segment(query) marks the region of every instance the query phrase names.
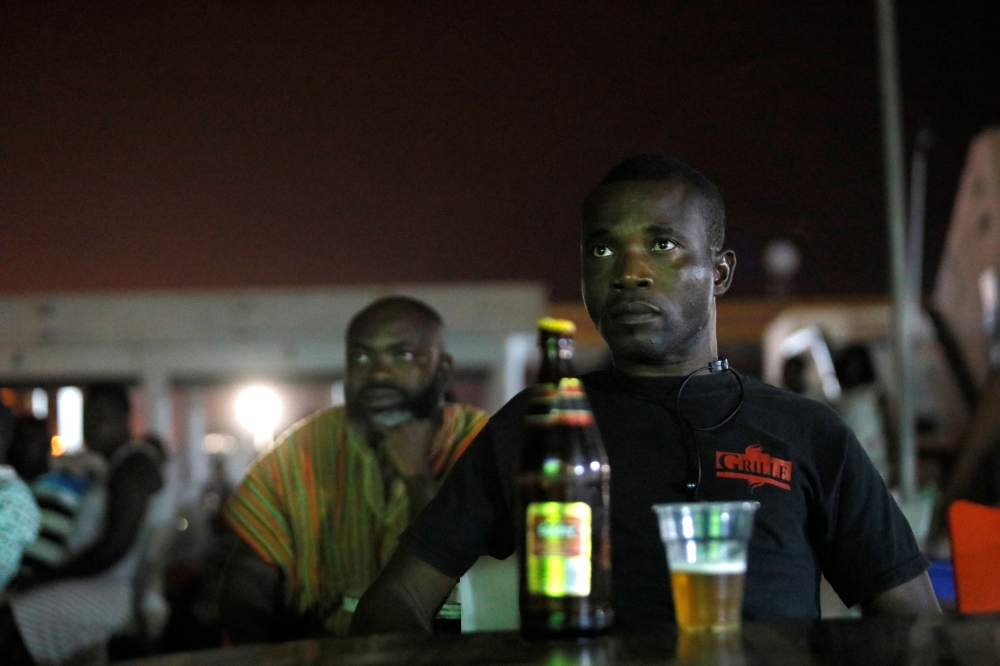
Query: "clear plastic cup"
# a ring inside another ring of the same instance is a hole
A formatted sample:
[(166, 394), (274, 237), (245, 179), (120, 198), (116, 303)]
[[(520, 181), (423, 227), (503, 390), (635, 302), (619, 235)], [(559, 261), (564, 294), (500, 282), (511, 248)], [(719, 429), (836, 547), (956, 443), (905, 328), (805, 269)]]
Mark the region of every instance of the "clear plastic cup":
[(671, 578), (676, 618), (679, 628), (685, 632), (725, 632), (738, 630), (740, 625), (748, 545), (752, 531), (755, 512), (760, 504), (756, 502), (702, 502), (661, 504), (652, 507), (658, 517), (661, 537), (665, 547)]

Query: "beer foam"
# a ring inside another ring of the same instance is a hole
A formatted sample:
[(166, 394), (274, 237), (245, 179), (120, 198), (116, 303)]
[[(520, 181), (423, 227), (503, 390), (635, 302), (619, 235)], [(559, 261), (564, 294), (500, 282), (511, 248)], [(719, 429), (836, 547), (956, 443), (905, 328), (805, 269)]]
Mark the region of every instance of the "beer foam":
[(684, 561), (680, 562), (672, 562), (668, 564), (669, 571), (680, 573), (690, 573), (716, 575), (733, 574), (743, 574), (746, 570), (746, 563), (737, 561), (733, 562), (691, 562)]

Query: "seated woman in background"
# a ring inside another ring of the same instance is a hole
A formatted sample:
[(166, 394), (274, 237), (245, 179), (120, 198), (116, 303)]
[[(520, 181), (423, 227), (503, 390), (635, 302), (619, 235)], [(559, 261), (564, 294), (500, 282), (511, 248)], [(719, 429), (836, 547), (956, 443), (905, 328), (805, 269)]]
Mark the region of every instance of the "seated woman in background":
[[(88, 543), (94, 540), (102, 518), (103, 500), (88, 502), (96, 513), (88, 522), (83, 500), (94, 497), (99, 483), (103, 481), (104, 462), (100, 455), (88, 452), (79, 456), (50, 457), (51, 445), (47, 422), (33, 417), (19, 417), (14, 421), (9, 445), (6, 450), (5, 461), (29, 487), (41, 512), (41, 528), (38, 537), (25, 547), (18, 576), (23, 582), (39, 569), (52, 568), (65, 562), (71, 553), (80, 550), (83, 523), (90, 523)], [(53, 465), (54, 461), (64, 465)]]
[(20, 417), (15, 422), (6, 461), (29, 486), (41, 511), (41, 530), (37, 539), (25, 548), (19, 575), (19, 587), (33, 580), (42, 580), (49, 571), (62, 565), (96, 540), (101, 533), (105, 500), (106, 460), (100, 454), (85, 450), (77, 454), (51, 457), (51, 443), (47, 422), (31, 417)]

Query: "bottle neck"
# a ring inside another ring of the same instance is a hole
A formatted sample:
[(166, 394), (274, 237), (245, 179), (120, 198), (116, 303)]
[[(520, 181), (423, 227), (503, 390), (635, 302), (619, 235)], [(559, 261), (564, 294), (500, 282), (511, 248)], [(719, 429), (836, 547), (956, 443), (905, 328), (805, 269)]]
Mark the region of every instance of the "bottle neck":
[(542, 356), (537, 383), (556, 383), (564, 377), (571, 377), (575, 375), (573, 367), (574, 343), (573, 338), (567, 335), (542, 331), (540, 335), (540, 344)]

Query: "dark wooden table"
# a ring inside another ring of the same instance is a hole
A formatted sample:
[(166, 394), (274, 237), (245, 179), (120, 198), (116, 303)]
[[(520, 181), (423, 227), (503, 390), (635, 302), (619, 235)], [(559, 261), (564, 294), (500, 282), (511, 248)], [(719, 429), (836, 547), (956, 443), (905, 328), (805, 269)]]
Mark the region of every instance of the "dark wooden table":
[(1000, 616), (974, 619), (926, 620), (905, 619), (841, 620), (806, 623), (748, 623), (740, 635), (721, 638), (692, 639), (671, 630), (636, 633), (619, 632), (593, 640), (569, 641), (526, 641), (515, 633), (491, 633), (427, 636), (385, 636), (311, 640), (272, 645), (253, 645), (169, 655), (124, 663), (134, 666), (230, 666), (240, 665), (289, 666), (461, 665), (603, 666), (608, 665), (718, 664), (726, 666), (786, 665), (963, 666), (1000, 665)]

